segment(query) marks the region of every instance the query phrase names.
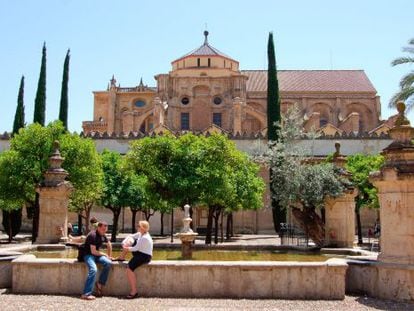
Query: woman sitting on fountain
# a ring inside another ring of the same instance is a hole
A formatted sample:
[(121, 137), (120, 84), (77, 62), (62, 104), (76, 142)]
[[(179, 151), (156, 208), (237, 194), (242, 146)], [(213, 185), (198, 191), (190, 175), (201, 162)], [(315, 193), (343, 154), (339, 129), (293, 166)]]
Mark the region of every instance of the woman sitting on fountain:
[(140, 266), (148, 263), (151, 261), (153, 249), (153, 241), (149, 233), (149, 223), (146, 221), (139, 221), (137, 228), (137, 233), (131, 236), (129, 236), (124, 240), (122, 245), (123, 251), (121, 255), (117, 260), (123, 260), (127, 252), (131, 250), (133, 257), (128, 263), (127, 270), (127, 277), (130, 287), (130, 294), (125, 298), (130, 299), (137, 298), (138, 296), (136, 284), (137, 282), (134, 270)]

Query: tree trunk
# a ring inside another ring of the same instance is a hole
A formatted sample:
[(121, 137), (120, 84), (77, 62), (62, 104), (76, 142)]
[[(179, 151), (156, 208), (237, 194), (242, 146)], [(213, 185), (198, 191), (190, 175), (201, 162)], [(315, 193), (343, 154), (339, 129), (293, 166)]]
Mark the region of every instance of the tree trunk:
[(221, 243), (224, 243), (224, 237), (223, 222), (224, 212), (221, 213), (220, 222), (220, 229)]
[(322, 209), (321, 207), (321, 219), (324, 225), (326, 222), (326, 214), (324, 206)]
[(77, 235), (80, 236), (82, 235), (83, 220), (81, 212), (79, 212), (78, 215), (78, 230)]
[(111, 236), (111, 242), (116, 242), (116, 238), (117, 232), (118, 222), (121, 210), (120, 208), (115, 208), (111, 209), (113, 213), (113, 220)]
[(208, 212), (208, 217), (207, 228), (206, 235), (205, 244), (209, 245), (211, 244), (212, 234), (213, 219), (214, 211), (214, 207), (209, 207)]
[(133, 233), (137, 232), (136, 231), (135, 226), (136, 228), (136, 215), (138, 211), (139, 210), (134, 209), (131, 209), (132, 216), (131, 231)]
[(149, 220), (153, 215), (155, 213), (151, 213), (151, 210), (145, 210), (143, 211), (146, 221), (150, 221)]
[(33, 210), (32, 237), (32, 242), (33, 244), (36, 240), (38, 235), (39, 219), (40, 212), (39, 199), (39, 195), (36, 191), (35, 198), (35, 200), (33, 208), (34, 208)]
[(170, 242), (173, 243), (174, 237), (174, 209), (172, 209), (171, 212), (171, 233), (170, 233), (171, 235)]
[(161, 212), (160, 219), (160, 227), (161, 225), (160, 231), (160, 235), (163, 236), (164, 234), (164, 212)]
[[(13, 234), (12, 225), (12, 220), (11, 213), (7, 213), (7, 219), (9, 226), (8, 238), (8, 242), (11, 243), (12, 241)], [(4, 213), (3, 214), (4, 216)]]
[(273, 197), (273, 186), (272, 188), (273, 172), (271, 168), (270, 167), (269, 172), (270, 187), (271, 201), (272, 213), (274, 228), (276, 233), (279, 234), (281, 228), (280, 223), (286, 223), (286, 210), (281, 207), (283, 206), (280, 206), (279, 201), (274, 198)]
[(357, 229), (358, 241), (358, 245), (362, 245), (363, 244), (362, 231), (361, 219), (360, 212), (360, 207), (357, 207), (356, 205), (355, 209), (357, 222)]
[(89, 233), (91, 228), (90, 227), (90, 215), (93, 205), (94, 204), (87, 204), (84, 209), (85, 213), (85, 219), (86, 233)]
[(215, 224), (214, 233), (214, 243), (217, 244), (218, 244), (218, 240), (219, 222), (219, 218), (221, 213), (221, 209), (220, 207), (216, 207), (215, 209), (214, 218), (214, 226)]
[(318, 247), (322, 247), (324, 244), (325, 233), (325, 229), (324, 225), (320, 216), (316, 213), (314, 208), (307, 208), (303, 210), (292, 206), (292, 213), (306, 233), (314, 242)]
[(231, 213), (229, 213), (228, 215), (227, 213), (226, 222), (226, 240), (230, 240), (230, 221)]

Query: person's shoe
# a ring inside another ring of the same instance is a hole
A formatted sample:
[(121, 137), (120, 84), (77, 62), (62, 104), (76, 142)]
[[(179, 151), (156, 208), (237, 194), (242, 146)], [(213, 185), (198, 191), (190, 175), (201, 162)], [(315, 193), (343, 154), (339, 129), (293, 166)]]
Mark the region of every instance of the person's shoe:
[(95, 300), (96, 298), (95, 296), (91, 295), (81, 295), (81, 296), (80, 298), (84, 300)]
[(117, 257), (112, 259), (114, 261), (125, 261), (125, 258)]
[(102, 285), (97, 282), (96, 284), (95, 282), (95, 293), (96, 297), (102, 297), (103, 293), (102, 295), (102, 289), (103, 291)]
[(134, 293), (136, 294), (130, 294), (125, 297), (127, 299), (134, 299), (138, 298), (138, 293)]

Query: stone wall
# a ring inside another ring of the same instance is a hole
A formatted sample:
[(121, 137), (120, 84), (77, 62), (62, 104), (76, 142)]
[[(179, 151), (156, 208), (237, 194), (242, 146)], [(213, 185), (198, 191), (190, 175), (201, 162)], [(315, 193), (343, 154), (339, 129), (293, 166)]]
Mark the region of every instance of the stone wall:
[[(155, 261), (146, 266), (137, 269), (138, 291), (144, 297), (166, 297), (201, 298), (205, 297), (224, 298), (273, 298), (296, 299), (344, 299), (345, 291), (345, 275), (347, 264), (342, 260), (330, 259), (325, 262), (240, 262), (174, 261)], [(71, 259), (38, 259), (33, 255), (24, 255), (12, 262), (12, 293), (50, 294), (81, 295), (87, 273), (86, 265)], [(108, 295), (125, 295), (129, 293), (124, 264), (114, 263), (104, 293)]]
[(364, 294), (382, 299), (386, 299), (402, 301), (414, 301), (414, 266), (401, 264), (383, 263), (376, 261), (348, 261), (349, 267), (346, 274), (346, 294)]

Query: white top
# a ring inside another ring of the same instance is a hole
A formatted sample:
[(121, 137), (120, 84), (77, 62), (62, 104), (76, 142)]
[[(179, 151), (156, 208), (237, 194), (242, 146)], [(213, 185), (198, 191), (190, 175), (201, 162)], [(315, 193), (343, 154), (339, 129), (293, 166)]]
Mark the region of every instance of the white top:
[(137, 242), (134, 246), (128, 247), (129, 251), (133, 252), (138, 251), (146, 254), (152, 256), (153, 252), (153, 241), (149, 233), (144, 233), (146, 234), (142, 235), (139, 232), (131, 236), (138, 241)]

